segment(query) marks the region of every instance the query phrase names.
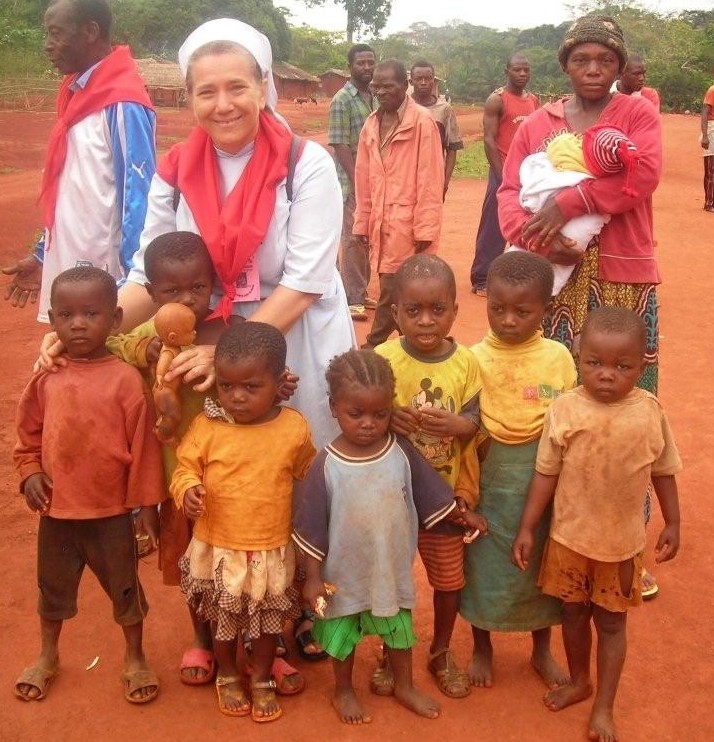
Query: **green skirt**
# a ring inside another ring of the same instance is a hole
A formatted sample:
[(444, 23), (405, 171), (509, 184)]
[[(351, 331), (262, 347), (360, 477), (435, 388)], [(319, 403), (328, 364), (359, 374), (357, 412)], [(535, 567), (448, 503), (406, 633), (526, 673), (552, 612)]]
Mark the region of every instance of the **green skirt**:
[(544, 516), (537, 530), (534, 548), (527, 571), (522, 572), (511, 563), (511, 544), (517, 533), (535, 463), (538, 441), (520, 445), (508, 445), (492, 440), (487, 457), (482, 463), (480, 480), (481, 498), (478, 511), (488, 519), (489, 533), (468, 546), (465, 564), (466, 585), (462, 592), (460, 612), (462, 617), (478, 628), (490, 631), (533, 631), (561, 623), (561, 605), (559, 601), (542, 593), (536, 584), (544, 546), (550, 529), (550, 509)]

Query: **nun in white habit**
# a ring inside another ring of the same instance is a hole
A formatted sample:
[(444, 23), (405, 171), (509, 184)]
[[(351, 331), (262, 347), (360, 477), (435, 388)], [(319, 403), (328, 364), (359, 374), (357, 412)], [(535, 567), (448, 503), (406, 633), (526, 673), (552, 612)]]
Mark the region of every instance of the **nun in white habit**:
[[(316, 446), (323, 447), (339, 433), (329, 410), (325, 373), (329, 361), (355, 345), (355, 336), (336, 262), (342, 219), (342, 196), (331, 156), (317, 143), (301, 140), (288, 194), (288, 162), (296, 156), (293, 134), (275, 111), (277, 95), (272, 74), (272, 53), (268, 39), (249, 25), (231, 18), (206, 22), (189, 35), (179, 51), (179, 63), (186, 79), (189, 102), (198, 124), (185, 142), (174, 146), (161, 160), (149, 192), (146, 223), (127, 283), (120, 289), (120, 301), (125, 313), (125, 326), (134, 326), (152, 314), (145, 290), (144, 254), (147, 246), (158, 235), (184, 229), (201, 235), (209, 250), (217, 274), (212, 308), (226, 320), (231, 314), (274, 325), (286, 335), (288, 367), (301, 379), (289, 403), (308, 418)], [(171, 369), (175, 375), (183, 375), (186, 382), (213, 378), (213, 346), (197, 346), (178, 355)]]

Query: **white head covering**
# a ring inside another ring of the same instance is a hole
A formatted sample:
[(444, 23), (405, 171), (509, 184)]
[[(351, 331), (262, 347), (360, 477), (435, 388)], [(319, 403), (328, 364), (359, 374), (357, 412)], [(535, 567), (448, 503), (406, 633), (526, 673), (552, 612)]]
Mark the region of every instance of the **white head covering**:
[(178, 54), (178, 60), (182, 73), (186, 76), (189, 61), (192, 55), (201, 47), (208, 43), (216, 41), (226, 41), (236, 43), (245, 48), (255, 59), (267, 81), (267, 103), (270, 108), (275, 110), (278, 98), (272, 72), (272, 51), (268, 38), (251, 26), (239, 20), (227, 18), (222, 18), (209, 21), (196, 28), (186, 39), (180, 48)]

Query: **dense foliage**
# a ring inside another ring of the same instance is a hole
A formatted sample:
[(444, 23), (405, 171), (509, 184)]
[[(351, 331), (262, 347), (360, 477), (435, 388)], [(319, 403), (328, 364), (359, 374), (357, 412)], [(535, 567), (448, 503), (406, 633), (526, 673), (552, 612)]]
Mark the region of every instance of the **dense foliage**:
[[(532, 88), (545, 97), (567, 93), (567, 80), (560, 68), (555, 54), (568, 24), (501, 31), (457, 21), (438, 27), (416, 22), (406, 31), (371, 41), (379, 58), (396, 57), (409, 65), (418, 58), (430, 59), (456, 101), (482, 103), (491, 91), (503, 82), (505, 61), (516, 49), (529, 55), (533, 71)], [(134, 54), (174, 58), (178, 47), (189, 31), (204, 20), (225, 16), (238, 17), (257, 26), (270, 38), (276, 58), (286, 60), (315, 75), (334, 67), (345, 69), (348, 44), (344, 35), (303, 26), (290, 28), (282, 11), (269, 0), (112, 0), (116, 19), (115, 40), (131, 44)], [(714, 66), (714, 11), (686, 11), (672, 16), (643, 9), (634, 2), (610, 3), (605, 0), (593, 0), (572, 10), (574, 16), (592, 10), (611, 13), (623, 25), (630, 50), (643, 55), (648, 61), (648, 83), (658, 89), (666, 107), (675, 110), (698, 110)], [(0, 0), (0, 77), (52, 73), (43, 56), (41, 21), (48, 0)], [(353, 32), (379, 33), (390, 13), (390, 3), (383, 0), (329, 0), (353, 9), (353, 15), (348, 17)], [(328, 0), (305, 0), (306, 4), (319, 4)]]

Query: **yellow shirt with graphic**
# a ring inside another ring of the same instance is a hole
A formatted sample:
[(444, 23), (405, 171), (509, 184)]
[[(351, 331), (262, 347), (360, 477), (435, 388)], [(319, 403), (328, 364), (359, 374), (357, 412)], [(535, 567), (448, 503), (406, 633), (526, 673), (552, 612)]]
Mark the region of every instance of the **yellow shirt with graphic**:
[(540, 330), (526, 341), (516, 345), (504, 343), (490, 329), (485, 338), (470, 349), (477, 358), (483, 384), (480, 399), (481, 423), (486, 432), (497, 441), (507, 444), (521, 444), (531, 442), (539, 437), (543, 429), (545, 413), (552, 401), (562, 393), (573, 388), (577, 380), (577, 371), (572, 357), (566, 347), (559, 342), (544, 338)]
[[(426, 407), (441, 408), (459, 415), (468, 413), (469, 407), (474, 407), (474, 415), (476, 419), (476, 405), (482, 384), (477, 361), (467, 348), (454, 342), (451, 349), (444, 355), (437, 357), (420, 355), (406, 344), (405, 340), (401, 337), (377, 346), (374, 350), (389, 361), (396, 379), (395, 406), (400, 407), (410, 406), (417, 409)], [(450, 436), (433, 436), (420, 431), (410, 437), (411, 442), (450, 486), (456, 489), (461, 467), (462, 445), (460, 441)], [(473, 504), (476, 493), (472, 491), (468, 494), (460, 491), (466, 501)]]

